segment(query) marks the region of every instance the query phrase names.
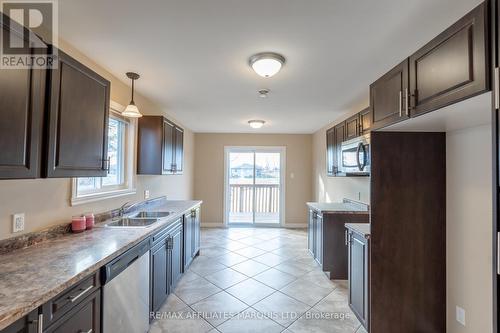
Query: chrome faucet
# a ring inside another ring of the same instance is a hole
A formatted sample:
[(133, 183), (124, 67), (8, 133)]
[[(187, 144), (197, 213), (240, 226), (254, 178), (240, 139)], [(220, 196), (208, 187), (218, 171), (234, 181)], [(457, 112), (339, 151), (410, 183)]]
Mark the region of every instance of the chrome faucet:
[(127, 209), (127, 204), (128, 206), (130, 202), (127, 202), (121, 206), (119, 210), (119, 217), (123, 217), (125, 212), (126, 207)]

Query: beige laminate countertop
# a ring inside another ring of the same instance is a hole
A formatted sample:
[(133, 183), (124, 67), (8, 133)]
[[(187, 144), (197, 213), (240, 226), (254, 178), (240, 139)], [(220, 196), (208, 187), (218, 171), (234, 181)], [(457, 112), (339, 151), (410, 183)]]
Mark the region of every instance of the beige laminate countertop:
[(340, 203), (342, 202), (334, 203), (326, 203), (312, 202), (308, 202), (307, 205), (308, 207), (321, 213), (326, 213), (349, 214), (368, 214), (368, 208), (361, 205), (350, 203)]
[(155, 211), (173, 211), (173, 214), (146, 228), (119, 228), (95, 227), (91, 230), (78, 234), (70, 234), (23, 249), (0, 255), (0, 330), (1, 330), (54, 297), (58, 294), (97, 270), (108, 262), (160, 229), (175, 221), (186, 212), (201, 204), (201, 201), (166, 201), (166, 203), (155, 207)]

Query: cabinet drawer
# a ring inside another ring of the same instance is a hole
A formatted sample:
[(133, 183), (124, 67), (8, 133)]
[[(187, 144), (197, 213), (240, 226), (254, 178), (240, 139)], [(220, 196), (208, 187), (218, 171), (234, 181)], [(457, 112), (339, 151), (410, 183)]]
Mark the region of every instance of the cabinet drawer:
[(100, 290), (97, 290), (86, 298), (65, 315), (46, 330), (43, 331), (46, 333), (100, 333), (100, 302), (101, 304)]
[(44, 328), (50, 326), (53, 322), (57, 320), (92, 293), (99, 288), (100, 284), (98, 273), (96, 272), (54, 298), (42, 306), (42, 310), (44, 317)]

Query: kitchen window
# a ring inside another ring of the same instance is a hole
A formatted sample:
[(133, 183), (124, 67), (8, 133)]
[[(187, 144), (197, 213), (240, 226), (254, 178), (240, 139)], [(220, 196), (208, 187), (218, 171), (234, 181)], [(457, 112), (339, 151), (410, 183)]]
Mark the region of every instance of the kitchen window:
[(133, 120), (122, 117), (120, 113), (123, 108), (117, 104), (112, 102), (111, 105), (108, 127), (108, 147), (109, 169), (108, 173), (106, 177), (87, 177), (73, 178), (73, 184), (71, 204), (75, 205), (121, 196), (135, 194), (136, 192), (134, 185), (133, 172), (134, 141), (135, 125)]

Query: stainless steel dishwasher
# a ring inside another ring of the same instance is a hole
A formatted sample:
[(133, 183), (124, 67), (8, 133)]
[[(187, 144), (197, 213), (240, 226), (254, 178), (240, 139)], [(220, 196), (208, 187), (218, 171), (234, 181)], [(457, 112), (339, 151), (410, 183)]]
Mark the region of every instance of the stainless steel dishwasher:
[(102, 311), (103, 333), (114, 333), (118, 332), (139, 333), (146, 333), (149, 329), (149, 273), (150, 267), (149, 250), (150, 248), (149, 239), (135, 246), (105, 266), (104, 265), (102, 275), (103, 287), (103, 309)]

